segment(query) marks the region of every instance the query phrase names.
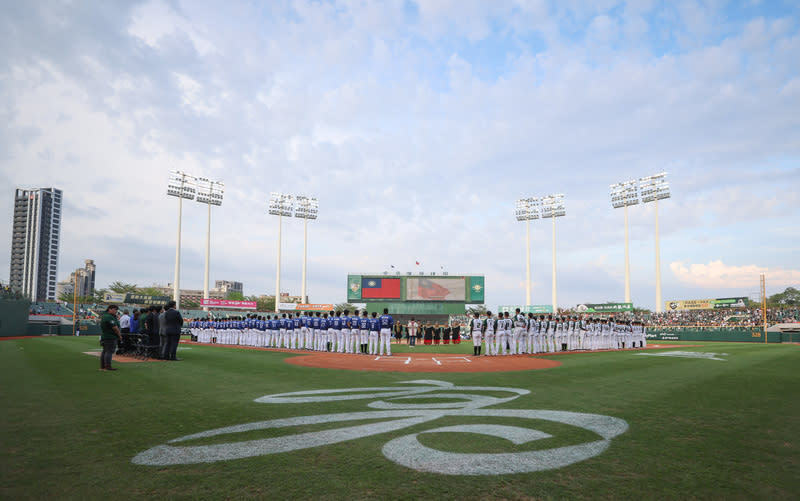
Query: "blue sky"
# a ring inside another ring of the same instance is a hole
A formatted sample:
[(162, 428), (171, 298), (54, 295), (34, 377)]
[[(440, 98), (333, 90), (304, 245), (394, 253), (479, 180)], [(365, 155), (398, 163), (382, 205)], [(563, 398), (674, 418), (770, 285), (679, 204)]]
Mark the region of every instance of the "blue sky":
[[(0, 277), (8, 277), (13, 187), (57, 186), (63, 189), (66, 203), (59, 279), (90, 257), (97, 262), (99, 286), (118, 280), (145, 285), (173, 280), (177, 202), (163, 193), (171, 167), (226, 182), (225, 205), (213, 210), (211, 278), (243, 281), (246, 294), (274, 293), (277, 221), (265, 213), (270, 191), (302, 193), (320, 198), (320, 217), (309, 230), (309, 294), (314, 302), (343, 302), (348, 272), (389, 270), (484, 274), (488, 306), (525, 302), (525, 228), (512, 217), (516, 198), (564, 192), (568, 214), (557, 225), (559, 305), (624, 299), (623, 215), (609, 205), (609, 184), (667, 170), (674, 196), (660, 205), (663, 300), (757, 294), (760, 273), (766, 273), (769, 294), (800, 284), (800, 225), (796, 224), (800, 205), (800, 7), (792, 1), (479, 1), (189, 2), (159, 0), (111, 5), (103, 2), (27, 2), (6, 4), (0, 23), (5, 39), (0, 51), (0, 175), (0, 207), (8, 208), (0, 229), (9, 242), (0, 248)], [(632, 293), (636, 305), (655, 307), (654, 210), (648, 203), (630, 210)], [(202, 288), (206, 220), (204, 207), (190, 202), (184, 208), (182, 287)], [(533, 303), (550, 303), (551, 227), (547, 221), (532, 222)], [(282, 290), (299, 294), (303, 239), (301, 220), (283, 221)]]

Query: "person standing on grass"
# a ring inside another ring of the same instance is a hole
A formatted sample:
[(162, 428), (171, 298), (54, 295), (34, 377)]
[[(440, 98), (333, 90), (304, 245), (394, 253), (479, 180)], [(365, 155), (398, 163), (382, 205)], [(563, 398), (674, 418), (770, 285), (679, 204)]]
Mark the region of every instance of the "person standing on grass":
[(101, 329), (101, 341), (102, 351), (100, 359), (101, 371), (111, 371), (118, 370), (111, 367), (112, 357), (116, 349), (117, 343), (122, 341), (122, 335), (119, 326), (119, 322), (117, 318), (118, 307), (112, 304), (108, 306), (105, 312), (102, 316), (100, 325)]
[(417, 331), (419, 327), (418, 323), (416, 322), (413, 316), (407, 326), (408, 343), (411, 347), (415, 346), (416, 342)]
[(380, 329), (379, 333), (380, 337), (379, 346), (379, 355), (383, 355), (385, 345), (386, 355), (391, 357), (391, 336), (394, 325), (394, 320), (389, 313), (388, 308), (384, 308), (383, 313), (379, 319)]
[(484, 322), (480, 318), (479, 313), (475, 313), (474, 318), (470, 322), (470, 329), (473, 342), (473, 356), (481, 356), (481, 351), (482, 336), (485, 329)]
[(164, 314), (164, 327), (165, 335), (167, 340), (164, 359), (176, 361), (176, 352), (180, 337), (183, 319), (179, 311), (175, 309), (176, 303), (174, 300), (168, 302)]
[(497, 354), (497, 349), (495, 333), (496, 322), (491, 311), (487, 311), (487, 316), (485, 320), (485, 329), (484, 333), (486, 350), (485, 356), (492, 356)]

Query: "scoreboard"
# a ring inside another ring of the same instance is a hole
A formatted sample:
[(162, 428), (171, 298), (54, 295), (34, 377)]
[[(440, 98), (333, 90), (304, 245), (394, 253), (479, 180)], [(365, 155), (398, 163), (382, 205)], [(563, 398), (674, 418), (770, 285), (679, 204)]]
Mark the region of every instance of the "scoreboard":
[(415, 302), (430, 303), (434, 302), (451, 303), (484, 304), (484, 276), (405, 275), (407, 276), (381, 274), (350, 274), (348, 278), (348, 286), (347, 297), (348, 302), (361, 302), (365, 303), (376, 302), (387, 302), (398, 303)]

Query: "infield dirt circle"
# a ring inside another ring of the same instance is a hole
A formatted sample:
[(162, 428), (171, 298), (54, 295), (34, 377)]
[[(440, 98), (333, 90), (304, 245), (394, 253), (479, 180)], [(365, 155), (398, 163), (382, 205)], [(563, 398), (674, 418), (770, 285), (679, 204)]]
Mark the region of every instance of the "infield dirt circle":
[(558, 361), (538, 358), (529, 355), (495, 356), (440, 355), (433, 353), (406, 353), (389, 356), (343, 354), (322, 352), (287, 358), (286, 362), (294, 365), (310, 367), (362, 371), (407, 372), (496, 372), (533, 370), (553, 368), (562, 364)]

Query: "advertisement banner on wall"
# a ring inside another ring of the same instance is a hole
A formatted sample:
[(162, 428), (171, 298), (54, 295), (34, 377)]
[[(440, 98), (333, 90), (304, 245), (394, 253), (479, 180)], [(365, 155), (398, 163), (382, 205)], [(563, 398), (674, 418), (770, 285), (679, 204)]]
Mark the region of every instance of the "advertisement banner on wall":
[(356, 301), (362, 299), (361, 290), (361, 275), (348, 275), (348, 301)]
[(577, 311), (583, 313), (603, 313), (626, 312), (633, 311), (633, 303), (616, 303), (594, 304), (585, 303), (587, 304), (581, 304), (576, 307)]
[(515, 313), (518, 307), (522, 313), (526, 313), (543, 314), (553, 313), (552, 305), (502, 305), (498, 307), (498, 312), (503, 313), (507, 312), (511, 314)]
[(667, 311), (690, 310), (706, 310), (715, 309), (738, 308), (745, 308), (747, 298), (743, 297), (736, 297), (732, 298), (703, 299), (691, 300), (673, 300), (665, 302), (665, 308)]
[(279, 310), (284, 311), (313, 311), (328, 312), (334, 309), (334, 304), (317, 304), (295, 303), (279, 303)]
[(470, 289), (469, 294), (469, 302), (475, 304), (482, 304), (484, 301), (484, 291), (485, 285), (483, 276), (469, 276), (469, 285)]
[(104, 302), (111, 303), (125, 303), (126, 293), (112, 293), (106, 292), (104, 295)]
[(226, 308), (246, 310), (255, 310), (258, 304), (254, 301), (223, 300), (218, 299), (200, 299), (200, 305), (204, 307), (222, 308)]
[(157, 305), (163, 305), (170, 301), (172, 297), (164, 296), (155, 296), (143, 294), (133, 293), (126, 293), (125, 303), (132, 304)]

